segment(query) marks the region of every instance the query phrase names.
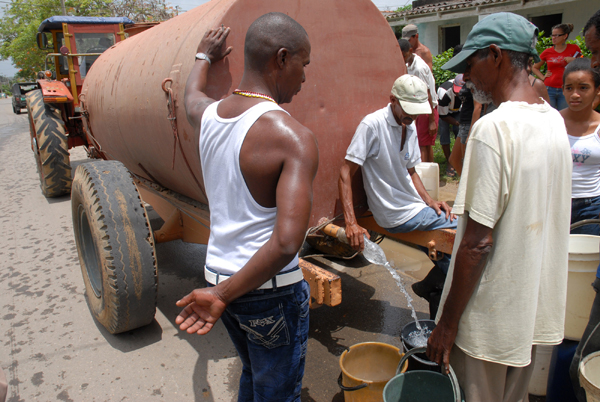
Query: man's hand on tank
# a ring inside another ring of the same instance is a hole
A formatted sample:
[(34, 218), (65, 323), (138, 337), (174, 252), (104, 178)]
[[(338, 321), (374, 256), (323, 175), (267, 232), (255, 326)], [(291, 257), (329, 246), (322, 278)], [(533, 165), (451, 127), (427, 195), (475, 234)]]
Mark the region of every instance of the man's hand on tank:
[(364, 248), (364, 235), (370, 240), (370, 236), (367, 230), (357, 224), (352, 224), (346, 226), (345, 230), (347, 238), (352, 248), (358, 251), (362, 251)]
[(176, 318), (175, 323), (180, 326), (180, 329), (190, 334), (195, 333), (199, 335), (203, 335), (209, 332), (220, 317), (227, 306), (214, 287), (210, 288), (196, 289), (184, 297), (175, 304), (179, 307), (185, 307)]
[(230, 28), (222, 26), (218, 28), (209, 30), (205, 34), (197, 48), (197, 53), (205, 53), (209, 58), (212, 63), (220, 60), (227, 56), (232, 50), (231, 46), (224, 48), (225, 41), (230, 32)]

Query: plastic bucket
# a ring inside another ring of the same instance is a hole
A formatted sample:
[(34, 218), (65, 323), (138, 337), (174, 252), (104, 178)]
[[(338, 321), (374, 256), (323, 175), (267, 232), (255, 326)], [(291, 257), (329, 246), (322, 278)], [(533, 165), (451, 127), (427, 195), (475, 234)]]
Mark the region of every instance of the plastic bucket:
[(549, 373), (554, 345), (536, 345), (536, 354), (532, 376), (528, 388), (528, 392), (533, 395), (546, 397)]
[[(464, 398), (453, 370), (450, 366), (450, 372), (448, 376), (438, 373), (430, 371), (411, 371), (398, 374), (387, 383), (384, 389), (383, 396), (383, 402), (464, 402)], [(416, 353), (424, 353), (427, 348), (415, 348), (405, 354), (400, 363), (401, 365), (410, 356)]]
[(600, 402), (600, 352), (595, 352), (583, 358), (579, 366), (579, 376), (580, 382), (586, 393), (586, 398), (588, 402)]
[(421, 180), (426, 190), (430, 196), (430, 197), (437, 201), (439, 197), (439, 164), (432, 162), (421, 162), (414, 167)]
[[(341, 372), (337, 383), (344, 392), (345, 402), (381, 402), (384, 388), (387, 382), (395, 375), (403, 356), (399, 348), (388, 344), (376, 342), (367, 342), (354, 345), (342, 353), (340, 360)], [(406, 371), (407, 362), (403, 361), (402, 372)]]
[(570, 234), (569, 243), (569, 269), (567, 287), (567, 296), (565, 316), (565, 338), (571, 340), (579, 341), (587, 325), (591, 308), (595, 295), (595, 293), (591, 285), (595, 280), (597, 268), (599, 264), (599, 250), (600, 236)]
[[(435, 362), (431, 362), (424, 353), (418, 353), (411, 356), (411, 363), (409, 363), (409, 370), (412, 371), (413, 369), (424, 370), (433, 370), (438, 371), (439, 367)], [(401, 339), (405, 353), (417, 347), (423, 347), (423, 345), (414, 345), (408, 336), (413, 332), (418, 330), (415, 320), (404, 326), (401, 331)], [(424, 319), (418, 321), (422, 328), (425, 328), (431, 332), (436, 327), (435, 322), (436, 321)], [(419, 363), (417, 364), (413, 364), (412, 360)]]

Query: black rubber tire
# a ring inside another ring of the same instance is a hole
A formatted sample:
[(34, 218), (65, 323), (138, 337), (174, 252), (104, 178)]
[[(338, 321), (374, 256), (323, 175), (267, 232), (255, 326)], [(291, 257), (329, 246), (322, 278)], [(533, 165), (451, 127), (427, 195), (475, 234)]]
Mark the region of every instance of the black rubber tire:
[(35, 155), (40, 181), (40, 186), (45, 197), (50, 198), (70, 194), (72, 179), (67, 134), (60, 110), (49, 104), (44, 103), (41, 90), (35, 90), (27, 93), (27, 108), (30, 124), (33, 151)]
[(119, 161), (96, 161), (79, 165), (75, 172), (71, 197), (74, 232), (85, 286), (88, 305), (93, 315), (112, 335), (144, 326), (153, 321), (156, 309), (158, 280), (153, 236), (148, 219), (137, 189), (128, 171)]

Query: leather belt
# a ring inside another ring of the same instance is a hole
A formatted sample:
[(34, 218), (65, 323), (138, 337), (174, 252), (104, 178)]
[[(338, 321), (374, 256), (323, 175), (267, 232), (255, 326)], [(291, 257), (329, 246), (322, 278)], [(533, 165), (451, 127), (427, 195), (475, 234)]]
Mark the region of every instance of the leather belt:
[[(294, 284), (302, 280), (303, 276), (302, 270), (298, 267), (291, 270), (278, 274), (268, 281), (256, 289), (274, 289)], [(230, 278), (232, 275), (221, 274), (214, 271), (205, 266), (204, 274), (206, 281), (214, 285), (216, 285)]]

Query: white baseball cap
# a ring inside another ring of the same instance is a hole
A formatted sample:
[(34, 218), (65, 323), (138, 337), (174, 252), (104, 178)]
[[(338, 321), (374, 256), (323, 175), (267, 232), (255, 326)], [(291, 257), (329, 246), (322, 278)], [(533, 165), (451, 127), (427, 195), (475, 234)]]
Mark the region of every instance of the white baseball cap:
[(428, 100), (427, 85), (419, 78), (413, 75), (405, 74), (400, 77), (394, 82), (391, 93), (398, 99), (402, 108), (407, 114), (412, 115), (431, 114), (432, 110)]

